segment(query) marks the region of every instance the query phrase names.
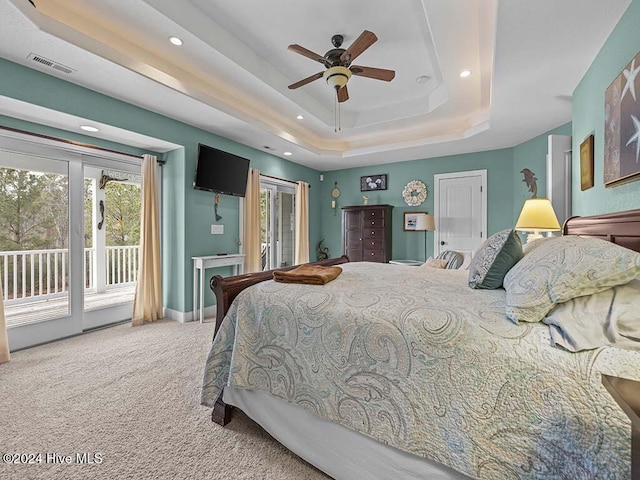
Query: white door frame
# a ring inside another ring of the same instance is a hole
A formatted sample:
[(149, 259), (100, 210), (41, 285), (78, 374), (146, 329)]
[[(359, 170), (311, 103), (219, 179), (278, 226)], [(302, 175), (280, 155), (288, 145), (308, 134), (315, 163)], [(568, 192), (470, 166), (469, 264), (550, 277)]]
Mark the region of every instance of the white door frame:
[(482, 200), (481, 219), (481, 226), (482, 230), (481, 237), (484, 241), (487, 237), (487, 169), (479, 170), (465, 171), (441, 174), (434, 174), (434, 206), (435, 226), (433, 251), (435, 256), (440, 253), (440, 223), (439, 214), (440, 208), (439, 193), (440, 195), (439, 180), (464, 177), (473, 177), (480, 176), (481, 180), (481, 196)]

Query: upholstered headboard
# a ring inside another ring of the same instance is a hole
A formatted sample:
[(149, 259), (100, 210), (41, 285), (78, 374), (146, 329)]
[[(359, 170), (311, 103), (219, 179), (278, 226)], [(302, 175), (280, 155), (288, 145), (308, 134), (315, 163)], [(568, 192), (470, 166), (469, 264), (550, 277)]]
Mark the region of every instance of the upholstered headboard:
[(572, 217), (566, 220), (563, 229), (563, 234), (578, 235), (599, 238), (615, 243), (635, 251), (640, 252), (640, 209), (592, 216), (578, 217)]

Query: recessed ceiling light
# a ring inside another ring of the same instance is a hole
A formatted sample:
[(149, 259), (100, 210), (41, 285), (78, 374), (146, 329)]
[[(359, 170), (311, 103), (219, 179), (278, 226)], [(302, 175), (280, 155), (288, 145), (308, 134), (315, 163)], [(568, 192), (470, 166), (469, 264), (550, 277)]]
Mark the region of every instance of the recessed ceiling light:
[(471, 71), (469, 70), (465, 70), (461, 71), (460, 74), (459, 74), (461, 78), (465, 78), (470, 76), (471, 75)]
[(416, 82), (420, 84), (423, 84), (427, 82), (431, 77), (427, 75), (423, 75), (416, 78)]
[(299, 120), (305, 119), (304, 118), (304, 116), (302, 115), (297, 115), (296, 119), (297, 118)]
[(282, 153), (286, 156), (291, 156), (292, 154), (292, 152), (286, 151)]
[(86, 125), (83, 125), (79, 128), (85, 131), (91, 132), (95, 132), (94, 133), (99, 131), (99, 129), (95, 127)]
[(171, 36), (170, 35), (169, 40), (173, 45), (180, 46), (183, 44), (183, 41), (179, 38), (175, 36)]

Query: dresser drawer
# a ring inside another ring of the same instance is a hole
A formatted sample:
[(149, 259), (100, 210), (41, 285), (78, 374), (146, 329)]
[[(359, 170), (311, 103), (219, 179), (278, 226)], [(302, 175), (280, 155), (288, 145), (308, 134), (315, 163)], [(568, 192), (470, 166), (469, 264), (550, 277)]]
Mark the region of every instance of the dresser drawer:
[(379, 228), (383, 228), (384, 226), (384, 219), (379, 217), (377, 218), (369, 218), (365, 217), (364, 220), (364, 228), (367, 229), (372, 227)]
[(374, 250), (383, 249), (384, 247), (384, 239), (380, 238), (374, 238), (367, 238), (363, 239), (362, 244), (363, 248), (365, 249)]
[(362, 259), (363, 261), (378, 262), (384, 262), (384, 251), (378, 249), (374, 250), (365, 248), (363, 251), (363, 255)]
[(364, 213), (365, 226), (367, 224), (367, 220), (374, 219), (383, 219), (384, 217), (384, 213), (385, 213), (383, 209), (373, 209), (371, 210), (366, 210), (362, 213)]
[(384, 230), (382, 228), (374, 227), (370, 227), (366, 225), (365, 225), (363, 233), (363, 237), (366, 239), (371, 238), (382, 239)]

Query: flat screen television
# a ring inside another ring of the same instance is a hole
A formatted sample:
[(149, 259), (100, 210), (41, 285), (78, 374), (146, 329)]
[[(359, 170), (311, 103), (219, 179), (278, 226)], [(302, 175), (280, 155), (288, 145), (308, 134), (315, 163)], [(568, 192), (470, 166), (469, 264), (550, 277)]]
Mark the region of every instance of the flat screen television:
[(195, 189), (209, 191), (224, 194), (243, 197), (245, 196), (246, 187), (249, 164), (249, 160), (199, 143), (196, 171), (193, 185)]

